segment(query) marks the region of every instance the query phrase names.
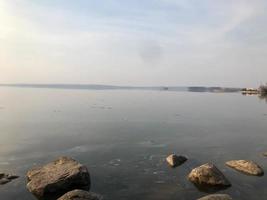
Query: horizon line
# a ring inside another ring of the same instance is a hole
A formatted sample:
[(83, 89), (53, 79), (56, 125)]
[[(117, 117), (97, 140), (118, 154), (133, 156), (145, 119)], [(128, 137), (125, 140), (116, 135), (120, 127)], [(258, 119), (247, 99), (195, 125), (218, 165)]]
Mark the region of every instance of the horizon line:
[(185, 88), (196, 87), (215, 88), (246, 88), (244, 87), (234, 87), (218, 86), (214, 86), (196, 85), (191, 85), (187, 86), (183, 85), (143, 85), (137, 86), (129, 85), (103, 84), (82, 83), (81, 83), (0, 83), (0, 86), (98, 86), (117, 87), (125, 87), (144, 88), (148, 88), (167, 87), (171, 88), (176, 87)]

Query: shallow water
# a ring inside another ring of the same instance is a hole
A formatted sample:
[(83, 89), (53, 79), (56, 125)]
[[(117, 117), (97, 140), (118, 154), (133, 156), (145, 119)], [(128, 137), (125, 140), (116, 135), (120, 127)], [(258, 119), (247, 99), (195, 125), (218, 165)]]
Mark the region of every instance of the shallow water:
[[(44, 164), (62, 155), (70, 156), (88, 166), (91, 174), (92, 184), (92, 191), (102, 194), (107, 200), (116, 199), (134, 200), (138, 199), (155, 200), (193, 200), (208, 193), (199, 190), (187, 180), (186, 176), (192, 168), (207, 162), (212, 162), (218, 166), (232, 183), (232, 187), (220, 192), (227, 193), (238, 200), (266, 199), (267, 193), (267, 176), (260, 177), (246, 176), (226, 167), (223, 162), (232, 159), (249, 159), (257, 161), (267, 173), (267, 158), (260, 155), (267, 150), (267, 104), (254, 97), (246, 97), (236, 93), (227, 93), (223, 94), (157, 91), (83, 90), (65, 90), (18, 88), (10, 88), (0, 87), (0, 172), (19, 174), (20, 178), (0, 187), (0, 200), (33, 200), (34, 198), (25, 188), (25, 172), (34, 166)], [(181, 166), (172, 170), (165, 162), (165, 157), (172, 152), (188, 156), (189, 160)]]

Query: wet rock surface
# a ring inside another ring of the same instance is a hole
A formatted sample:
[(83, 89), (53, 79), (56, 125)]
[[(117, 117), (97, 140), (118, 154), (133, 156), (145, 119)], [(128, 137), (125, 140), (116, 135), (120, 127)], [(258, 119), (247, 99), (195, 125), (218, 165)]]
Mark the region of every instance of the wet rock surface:
[(183, 163), (187, 161), (187, 158), (183, 156), (178, 156), (174, 154), (169, 155), (166, 159), (167, 163), (172, 167), (176, 167), (183, 164)]
[(0, 185), (2, 185), (6, 184), (10, 182), (14, 179), (16, 179), (20, 177), (16, 175), (7, 174), (3, 173), (0, 173)]
[(61, 157), (54, 161), (41, 167), (30, 170), (27, 174), (28, 184), (27, 182), (27, 187), (30, 192), (39, 199), (51, 199), (62, 196), (65, 193), (74, 189), (81, 189), (90, 190), (90, 175), (86, 167), (71, 158), (67, 157)]
[(264, 173), (263, 169), (256, 163), (252, 161), (244, 160), (233, 160), (226, 162), (226, 165), (236, 170), (249, 175), (260, 176), (262, 176)]
[(213, 195), (208, 195), (198, 199), (199, 200), (232, 200), (232, 199), (229, 195), (225, 194), (211, 194)]
[(65, 194), (58, 199), (59, 200), (101, 200), (103, 199), (100, 195), (90, 192), (82, 190), (75, 190), (71, 191)]
[(207, 186), (226, 187), (231, 186), (231, 184), (226, 178), (223, 174), (215, 165), (210, 163), (206, 163), (206, 164), (200, 166), (192, 170), (188, 176), (188, 179), (193, 183), (200, 186)]

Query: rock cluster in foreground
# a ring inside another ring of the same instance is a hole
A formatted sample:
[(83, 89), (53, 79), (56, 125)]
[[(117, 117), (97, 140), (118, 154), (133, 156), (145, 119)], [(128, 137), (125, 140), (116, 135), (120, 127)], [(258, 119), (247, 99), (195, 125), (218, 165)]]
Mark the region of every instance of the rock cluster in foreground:
[[(41, 167), (30, 170), (27, 174), (28, 184), (27, 182), (27, 187), (30, 192), (40, 200), (100, 200), (104, 199), (100, 195), (90, 192), (89, 191), (91, 185), (90, 176), (87, 167), (68, 157), (61, 157), (56, 160)], [(197, 186), (223, 188), (231, 186), (231, 184), (219, 169), (213, 163), (207, 163), (192, 170), (188, 175), (188, 179)], [(264, 173), (263, 169), (257, 164), (251, 161), (245, 160), (233, 160), (226, 162), (226, 165), (237, 170), (247, 174), (259, 176), (263, 175)], [(175, 167), (184, 163), (188, 159), (185, 157), (172, 154), (166, 158), (166, 160), (170, 166)], [(198, 199), (199, 200), (233, 200), (228, 194), (211, 194)], [(3, 174), (0, 173), (0, 184), (4, 184), (18, 177), (18, 176)]]
[(27, 187), (30, 192), (39, 199), (49, 199), (61, 196), (66, 193), (74, 189), (81, 189), (90, 190), (90, 175), (86, 167), (71, 158), (67, 157), (60, 157), (55, 161), (41, 167), (30, 170), (27, 174), (28, 184), (27, 182)]
[(3, 173), (0, 173), (0, 185), (2, 185), (6, 184), (10, 182), (14, 179), (16, 179), (20, 177), (16, 175), (7, 174)]
[(232, 199), (229, 195), (225, 194), (211, 194), (213, 195), (208, 195), (204, 197), (197, 199), (200, 200), (232, 200)]
[(257, 164), (252, 161), (244, 160), (233, 160), (226, 162), (226, 165), (230, 167), (246, 174), (257, 176), (262, 176), (264, 173), (263, 169)]
[(200, 166), (192, 170), (188, 176), (188, 179), (192, 182), (197, 185), (210, 186), (219, 186), (226, 187), (231, 186), (230, 182), (229, 182), (220, 170), (214, 165), (210, 163), (206, 163), (206, 164)]

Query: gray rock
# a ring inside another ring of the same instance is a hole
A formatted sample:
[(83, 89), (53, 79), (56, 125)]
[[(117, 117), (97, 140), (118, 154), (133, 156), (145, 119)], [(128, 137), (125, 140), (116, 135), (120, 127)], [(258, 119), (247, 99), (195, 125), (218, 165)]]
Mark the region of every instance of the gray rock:
[(20, 176), (8, 174), (2, 173), (0, 173), (0, 185), (6, 184), (10, 182), (14, 179), (20, 178), (18, 177)]
[(6, 178), (1, 178), (0, 181), (0, 185), (2, 185), (6, 184), (10, 182), (10, 180)]
[(56, 160), (44, 166), (28, 171), (27, 176), (28, 181), (27, 186), (28, 190), (35, 196), (39, 199), (50, 199), (49, 196), (60, 196), (71, 190), (76, 189), (83, 189), (90, 190), (90, 175), (86, 167), (71, 158), (65, 157), (61, 157)]
[(188, 176), (188, 179), (192, 182), (197, 185), (210, 186), (221, 186), (226, 187), (231, 186), (230, 182), (229, 182), (220, 170), (214, 165), (210, 163), (209, 163), (202, 165), (192, 170)]
[(8, 174), (6, 178), (10, 180), (16, 179), (20, 177), (16, 175), (14, 175)]
[(102, 200), (102, 197), (100, 195), (90, 192), (82, 190), (75, 190), (71, 191), (65, 194), (58, 199), (59, 200)]
[(5, 175), (5, 173), (0, 173), (0, 179), (4, 177)]
[(226, 162), (226, 165), (230, 167), (246, 174), (257, 176), (262, 176), (264, 173), (263, 169), (257, 164), (252, 161), (244, 160), (234, 160)]
[(232, 200), (232, 199), (229, 195), (225, 194), (211, 194), (213, 195), (208, 195), (198, 199), (199, 200)]
[(183, 156), (178, 156), (174, 154), (169, 155), (166, 159), (166, 160), (171, 167), (176, 167), (182, 164), (187, 161), (187, 158)]

